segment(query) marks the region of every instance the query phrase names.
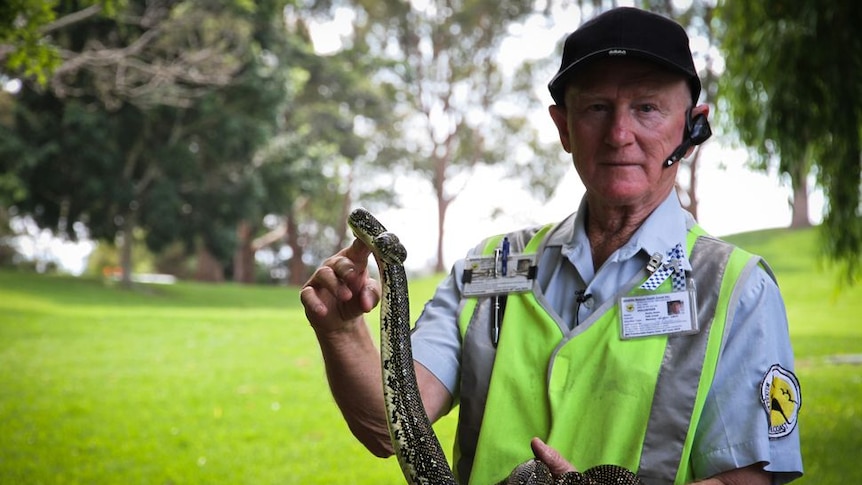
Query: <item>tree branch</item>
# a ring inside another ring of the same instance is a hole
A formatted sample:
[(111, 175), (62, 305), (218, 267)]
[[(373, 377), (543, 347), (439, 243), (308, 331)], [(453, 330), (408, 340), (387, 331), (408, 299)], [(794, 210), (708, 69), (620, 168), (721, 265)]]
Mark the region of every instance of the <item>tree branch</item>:
[(98, 14), (102, 11), (102, 6), (97, 4), (96, 4), (71, 14), (66, 15), (44, 26), (40, 29), (40, 33), (46, 35), (57, 30), (61, 29), (78, 22), (85, 20)]

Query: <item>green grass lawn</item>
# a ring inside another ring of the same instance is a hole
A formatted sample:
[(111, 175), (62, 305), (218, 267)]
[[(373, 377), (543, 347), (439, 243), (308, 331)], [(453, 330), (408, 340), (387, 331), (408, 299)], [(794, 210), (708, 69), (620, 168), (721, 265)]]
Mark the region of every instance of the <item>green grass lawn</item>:
[[(185, 283), (169, 286), (142, 286), (127, 292), (101, 281), (0, 271), (0, 484), (404, 484), (395, 459), (375, 459), (353, 440), (329, 394), (316, 341), (304, 318), (295, 288), (220, 286)], [(786, 298), (804, 397), (801, 426), (807, 475), (798, 484), (862, 483), (862, 472), (856, 465), (862, 445), (862, 366), (840, 362), (835, 356), (862, 355), (862, 287), (835, 293), (835, 274), (819, 268), (814, 231), (768, 231), (737, 236), (734, 240), (767, 257), (773, 265)], [(413, 313), (416, 317), (437, 281), (436, 277), (411, 282)], [(436, 426), (446, 449), (451, 448), (455, 420), (449, 416)]]

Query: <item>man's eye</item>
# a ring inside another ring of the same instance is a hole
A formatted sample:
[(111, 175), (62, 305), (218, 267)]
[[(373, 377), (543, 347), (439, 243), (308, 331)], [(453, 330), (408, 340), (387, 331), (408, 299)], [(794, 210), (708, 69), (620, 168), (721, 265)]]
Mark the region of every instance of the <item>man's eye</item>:
[(641, 112), (648, 113), (655, 111), (656, 109), (655, 105), (647, 104), (645, 105), (641, 105), (640, 110)]

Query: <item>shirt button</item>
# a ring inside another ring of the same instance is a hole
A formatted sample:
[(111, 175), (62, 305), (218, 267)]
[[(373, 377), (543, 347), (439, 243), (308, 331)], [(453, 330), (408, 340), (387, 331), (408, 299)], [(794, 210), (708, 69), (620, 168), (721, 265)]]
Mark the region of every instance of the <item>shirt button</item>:
[(592, 309), (593, 307), (593, 298), (589, 298), (584, 302), (584, 306), (588, 309)]

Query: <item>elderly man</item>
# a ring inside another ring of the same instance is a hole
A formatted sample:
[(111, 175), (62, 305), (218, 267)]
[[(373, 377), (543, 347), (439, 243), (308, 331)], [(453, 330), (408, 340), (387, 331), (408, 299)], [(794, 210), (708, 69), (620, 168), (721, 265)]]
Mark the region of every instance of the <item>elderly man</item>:
[[(515, 465), (535, 455), (557, 473), (611, 463), (635, 471), (645, 483), (763, 484), (788, 482), (802, 474), (797, 421), (802, 398), (795, 374), (783, 300), (765, 261), (708, 235), (681, 206), (675, 193), (676, 162), (709, 137), (708, 105), (697, 105), (701, 88), (684, 29), (670, 19), (638, 9), (618, 8), (600, 15), (566, 37), (560, 70), (548, 86), (555, 102), (549, 113), (587, 191), (576, 213), (559, 223), (488, 238), (455, 265), (424, 310), (412, 337), (417, 376), (427, 413), (434, 421), (459, 404), (459, 425), (454, 457), (458, 483), (482, 485), (499, 482)], [(392, 453), (383, 409), (379, 357), (362, 316), (379, 302), (379, 287), (366, 272), (369, 250), (357, 241), (323, 263), (300, 294), (310, 323), (316, 331), (334, 396), (354, 434), (373, 452), (382, 457)], [(477, 271), (503, 264), (508, 271)], [(678, 312), (669, 312), (670, 302), (681, 302)]]

